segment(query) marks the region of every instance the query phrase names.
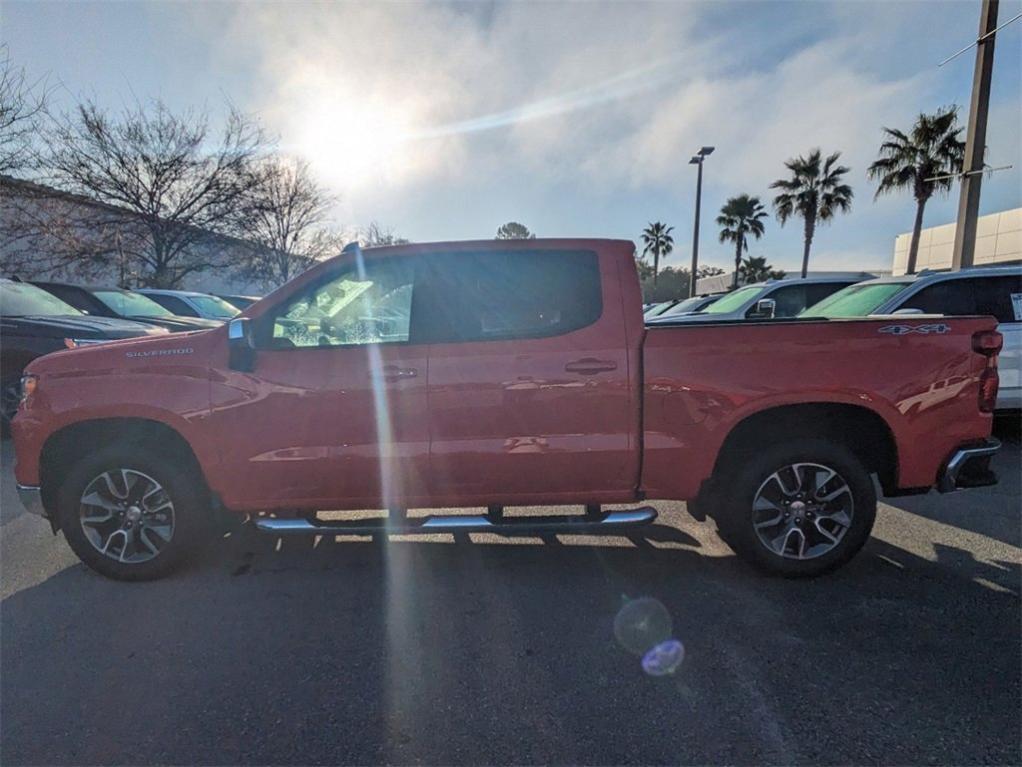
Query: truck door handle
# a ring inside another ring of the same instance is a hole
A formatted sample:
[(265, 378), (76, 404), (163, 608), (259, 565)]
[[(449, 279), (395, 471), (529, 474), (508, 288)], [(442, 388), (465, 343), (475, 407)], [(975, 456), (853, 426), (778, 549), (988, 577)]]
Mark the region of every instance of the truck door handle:
[(617, 364), (611, 360), (604, 360), (593, 358), (583, 358), (566, 363), (564, 370), (567, 372), (576, 373), (584, 375), (591, 375), (603, 372), (613, 371), (617, 369)]
[(383, 376), (385, 381), (394, 381), (413, 378), (417, 377), (418, 373), (417, 369), (411, 368), (403, 368), (393, 365), (385, 365), (383, 368)]

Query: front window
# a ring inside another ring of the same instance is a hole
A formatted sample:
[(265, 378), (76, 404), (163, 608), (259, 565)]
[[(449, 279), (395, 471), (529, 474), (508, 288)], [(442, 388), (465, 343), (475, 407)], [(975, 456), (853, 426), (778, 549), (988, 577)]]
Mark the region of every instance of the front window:
[(193, 295), (188, 298), (196, 305), (203, 316), (215, 319), (222, 319), (226, 320), (237, 316), (240, 312), (236, 307), (224, 300), (218, 297), (209, 295)]
[(763, 286), (746, 286), (724, 296), (703, 310), (706, 314), (722, 314), (729, 313), (738, 309), (754, 296), (763, 290)]
[(889, 299), (909, 286), (911, 282), (885, 282), (883, 283), (860, 283), (840, 290), (816, 304), (807, 308), (801, 312), (801, 316), (817, 317), (830, 319), (848, 317), (863, 317), (871, 314)]
[(342, 272), (288, 302), (274, 317), (271, 347), (279, 349), (301, 347), (329, 347), (384, 343), (405, 342), (409, 340), (414, 273), (411, 263), (405, 259), (384, 259), (351, 265)]
[(98, 290), (94, 292), (94, 296), (117, 315), (123, 317), (166, 317), (173, 316), (171, 312), (159, 304), (143, 295), (129, 291), (109, 290)]
[(0, 316), (12, 317), (21, 316), (48, 316), (81, 315), (82, 312), (42, 289), (29, 284), (10, 281), (0, 282)]

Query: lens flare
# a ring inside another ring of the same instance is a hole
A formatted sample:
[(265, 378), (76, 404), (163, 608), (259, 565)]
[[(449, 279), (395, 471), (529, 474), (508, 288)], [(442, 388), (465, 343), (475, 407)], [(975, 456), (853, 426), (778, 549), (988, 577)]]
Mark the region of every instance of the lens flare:
[(678, 639), (669, 639), (656, 645), (646, 652), (642, 659), (642, 668), (649, 676), (664, 676), (673, 674), (681, 665), (685, 656), (684, 644)]
[(669, 639), (672, 634), (672, 620), (666, 608), (660, 601), (650, 597), (643, 597), (626, 602), (614, 619), (614, 634), (619, 644), (634, 655), (642, 656), (653, 647)]

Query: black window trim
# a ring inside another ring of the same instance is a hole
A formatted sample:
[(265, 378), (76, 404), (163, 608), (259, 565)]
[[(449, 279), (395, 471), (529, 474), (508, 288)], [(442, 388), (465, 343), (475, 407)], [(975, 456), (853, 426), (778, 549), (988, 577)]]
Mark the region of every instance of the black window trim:
[[(517, 334), (495, 337), (465, 339), (425, 338), (422, 343), (439, 346), (444, 345), (494, 343), (522, 340), (539, 340), (572, 334), (593, 326), (603, 318), (605, 310), (603, 276), (598, 253), (591, 249), (560, 249), (537, 248), (533, 249), (510, 250), (500, 249), (489, 250), (453, 251), (438, 250), (423, 254), (424, 257), (461, 256), (477, 256), (495, 252), (505, 253), (543, 255), (584, 254), (591, 256), (595, 267), (597, 282), (598, 310), (590, 321), (566, 330), (560, 329), (523, 334)], [(415, 327), (415, 301), (413, 296), (412, 319), (412, 327)], [(428, 290), (418, 292), (428, 294)]]
[(411, 261), (413, 285), (412, 301), (410, 309), (409, 338), (403, 341), (374, 342), (366, 343), (285, 347), (275, 347), (270, 344), (274, 319), (280, 316), (277, 310), (284, 305), (290, 306), (295, 298), (307, 295), (333, 280), (356, 263), (349, 259), (341, 260), (305, 286), (270, 308), (254, 321), (253, 335), (255, 352), (333, 351), (365, 348), (372, 346), (389, 347), (423, 345), (427, 343), (414, 338), (414, 323), (418, 291), (418, 254), (395, 254), (374, 257), (366, 261), (374, 263), (398, 259)]
[(416, 316), (429, 288), (420, 287), (420, 264), (426, 259), (442, 256), (461, 255), (481, 255), (495, 251), (487, 250), (460, 251), (440, 250), (414, 254), (402, 253), (372, 258), (374, 262), (392, 259), (407, 259), (413, 262), (413, 292), (410, 313), (409, 339), (400, 341), (318, 346), (273, 347), (268, 343), (272, 333), (273, 321), (278, 315), (277, 308), (284, 304), (290, 305), (296, 297), (306, 295), (334, 279), (353, 264), (353, 260), (344, 260), (295, 293), (263, 313), (255, 322), (253, 337), (256, 351), (290, 352), (298, 351), (356, 349), (371, 346), (414, 346), (489, 343), (523, 340), (537, 340), (571, 334), (595, 325), (603, 318), (605, 311), (603, 276), (598, 253), (591, 249), (536, 249), (511, 251), (496, 248), (497, 252), (543, 254), (583, 253), (591, 255), (595, 266), (598, 289), (598, 310), (591, 321), (568, 330), (561, 330), (476, 339), (448, 339), (423, 337), (421, 329), (416, 330)]

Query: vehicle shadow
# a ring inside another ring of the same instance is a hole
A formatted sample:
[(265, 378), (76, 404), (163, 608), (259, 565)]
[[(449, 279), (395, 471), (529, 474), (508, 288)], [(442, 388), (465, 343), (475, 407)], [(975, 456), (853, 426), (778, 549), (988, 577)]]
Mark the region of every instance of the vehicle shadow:
[[(844, 569), (827, 577), (802, 582), (760, 576), (733, 557), (693, 547), (654, 529), (642, 546), (621, 539), (547, 545), (529, 538), (455, 543), (449, 539), (391, 542), (279, 539), (238, 531), (208, 547), (190, 568), (168, 580), (139, 584), (112, 583), (76, 565), (0, 603), (0, 721), (5, 764), (40, 763), (346, 764), (365, 763), (681, 763), (1016, 762), (1020, 749), (1016, 704), (1020, 693), (1018, 565), (984, 563), (953, 547), (939, 548), (933, 561), (876, 539)], [(642, 596), (657, 599), (671, 619), (671, 635), (685, 642), (686, 658), (674, 676), (652, 678), (615, 637), (652, 631), (656, 616), (622, 609)]]

